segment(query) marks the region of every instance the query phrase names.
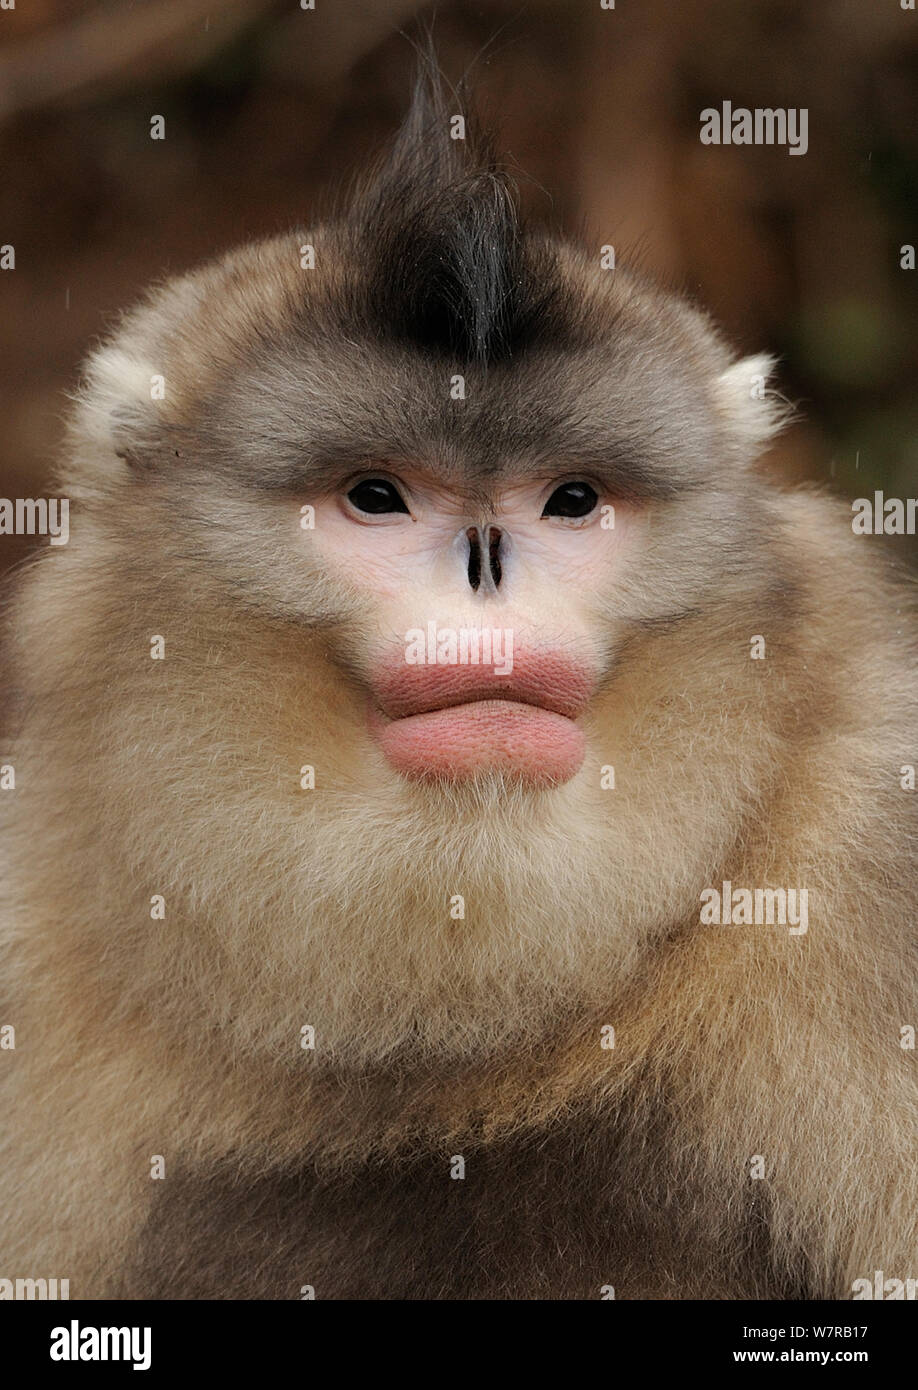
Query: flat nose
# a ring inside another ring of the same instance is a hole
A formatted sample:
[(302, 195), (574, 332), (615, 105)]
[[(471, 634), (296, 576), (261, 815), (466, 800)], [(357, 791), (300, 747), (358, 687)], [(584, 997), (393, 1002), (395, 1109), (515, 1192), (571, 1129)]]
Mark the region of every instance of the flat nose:
[(503, 576), (502, 554), (506, 546), (505, 532), (499, 526), (489, 524), (483, 527), (473, 526), (466, 528), (464, 535), (468, 546), (467, 565), (467, 575), (470, 588), (476, 592), (495, 592), (499, 589)]

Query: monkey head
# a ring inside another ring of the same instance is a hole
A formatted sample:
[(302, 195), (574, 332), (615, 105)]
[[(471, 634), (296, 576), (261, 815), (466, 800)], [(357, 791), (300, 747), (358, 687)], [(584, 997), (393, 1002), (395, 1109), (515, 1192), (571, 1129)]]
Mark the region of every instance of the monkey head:
[[(599, 980), (624, 977), (664, 926), (692, 905), (769, 758), (762, 741), (723, 742), (731, 718), (752, 728), (762, 695), (742, 670), (746, 637), (783, 590), (769, 538), (776, 516), (773, 490), (750, 466), (779, 422), (762, 357), (736, 361), (700, 311), (554, 234), (521, 226), (511, 185), (478, 135), (452, 141), (444, 96), (423, 75), (408, 120), (388, 158), (337, 220), (245, 248), (153, 291), (91, 359), (74, 417), (66, 482), (79, 521), (66, 555), (44, 582), (72, 617), (71, 654), (35, 674), (46, 689), (84, 690), (86, 774), (109, 788), (97, 831), (150, 890), (172, 895), (174, 917), (215, 943), (214, 979), (201, 982), (208, 1006), (260, 1044), (283, 1050), (291, 1015), (310, 999), (331, 1058), (378, 1058), (408, 1046), (466, 1052), (508, 1043)], [(158, 976), (166, 999), (172, 971), (203, 979), (178, 927)], [(147, 643), (162, 637), (166, 659), (150, 661)], [(687, 739), (696, 756), (677, 773)]]

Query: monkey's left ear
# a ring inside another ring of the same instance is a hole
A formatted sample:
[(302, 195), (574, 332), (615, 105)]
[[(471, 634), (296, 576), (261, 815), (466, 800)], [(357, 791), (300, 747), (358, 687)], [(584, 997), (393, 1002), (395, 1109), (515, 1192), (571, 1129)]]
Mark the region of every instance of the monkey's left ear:
[(758, 455), (783, 427), (790, 413), (786, 404), (776, 392), (768, 388), (768, 379), (774, 368), (775, 360), (767, 354), (758, 354), (740, 359), (722, 372), (715, 382), (715, 398), (718, 409), (727, 421), (733, 435), (746, 455), (751, 459)]

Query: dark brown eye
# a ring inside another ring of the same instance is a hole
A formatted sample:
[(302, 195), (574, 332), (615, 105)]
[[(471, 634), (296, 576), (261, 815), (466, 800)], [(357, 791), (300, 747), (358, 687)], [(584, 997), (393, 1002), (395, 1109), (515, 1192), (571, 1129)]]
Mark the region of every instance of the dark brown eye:
[(401, 513), (408, 514), (408, 508), (394, 484), (385, 479), (374, 478), (362, 480), (353, 486), (347, 495), (353, 506), (365, 514), (378, 515), (389, 513)]
[(590, 514), (597, 505), (598, 496), (594, 488), (586, 482), (574, 481), (562, 485), (555, 489), (547, 501), (542, 513), (542, 517), (552, 517), (581, 518)]

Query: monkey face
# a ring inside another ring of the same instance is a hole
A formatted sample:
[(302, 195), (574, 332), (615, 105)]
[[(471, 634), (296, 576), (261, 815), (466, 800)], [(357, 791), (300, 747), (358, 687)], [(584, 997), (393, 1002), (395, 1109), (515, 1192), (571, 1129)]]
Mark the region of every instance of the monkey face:
[(356, 665), (369, 694), (367, 728), (392, 768), (411, 779), (462, 778), (495, 769), (537, 785), (556, 785), (574, 775), (584, 759), (584, 735), (577, 721), (593, 690), (598, 659), (585, 614), (559, 608), (551, 594), (577, 573), (585, 590), (595, 589), (607, 557), (599, 489), (586, 480), (532, 479), (492, 488), (488, 496), (446, 487), (434, 472), (408, 468), (359, 474), (316, 507), (316, 541), (325, 563), (362, 590), (374, 613), (369, 637)]
[[(169, 287), (129, 323), (120, 345), (97, 356), (82, 421), (96, 427), (109, 399), (104, 442), (118, 441), (109, 483), (141, 516), (148, 552), (138, 540), (136, 563), (201, 599), (202, 618), (216, 610), (257, 633), (286, 625), (310, 642), (309, 678), (338, 682), (339, 741), (346, 735), (366, 765), (411, 782), (446, 784), (493, 778), (548, 793), (602, 762), (588, 735), (593, 712), (611, 693), (624, 649), (645, 633), (665, 630), (762, 588), (759, 497), (748, 465), (752, 447), (773, 423), (766, 407), (749, 396), (761, 360), (734, 365), (704, 321), (676, 300), (621, 276), (613, 283), (562, 242), (520, 241), (521, 274), (556, 287), (539, 333), (507, 352), (495, 326), (492, 360), (454, 348), (448, 330), (439, 346), (425, 341), (426, 320), (393, 326), (373, 305), (374, 280), (340, 226), (314, 235), (329, 272), (304, 283), (288, 238), (252, 249)], [(160, 366), (166, 397), (153, 408), (139, 393)], [(232, 288), (242, 281), (247, 294), (234, 304)]]

